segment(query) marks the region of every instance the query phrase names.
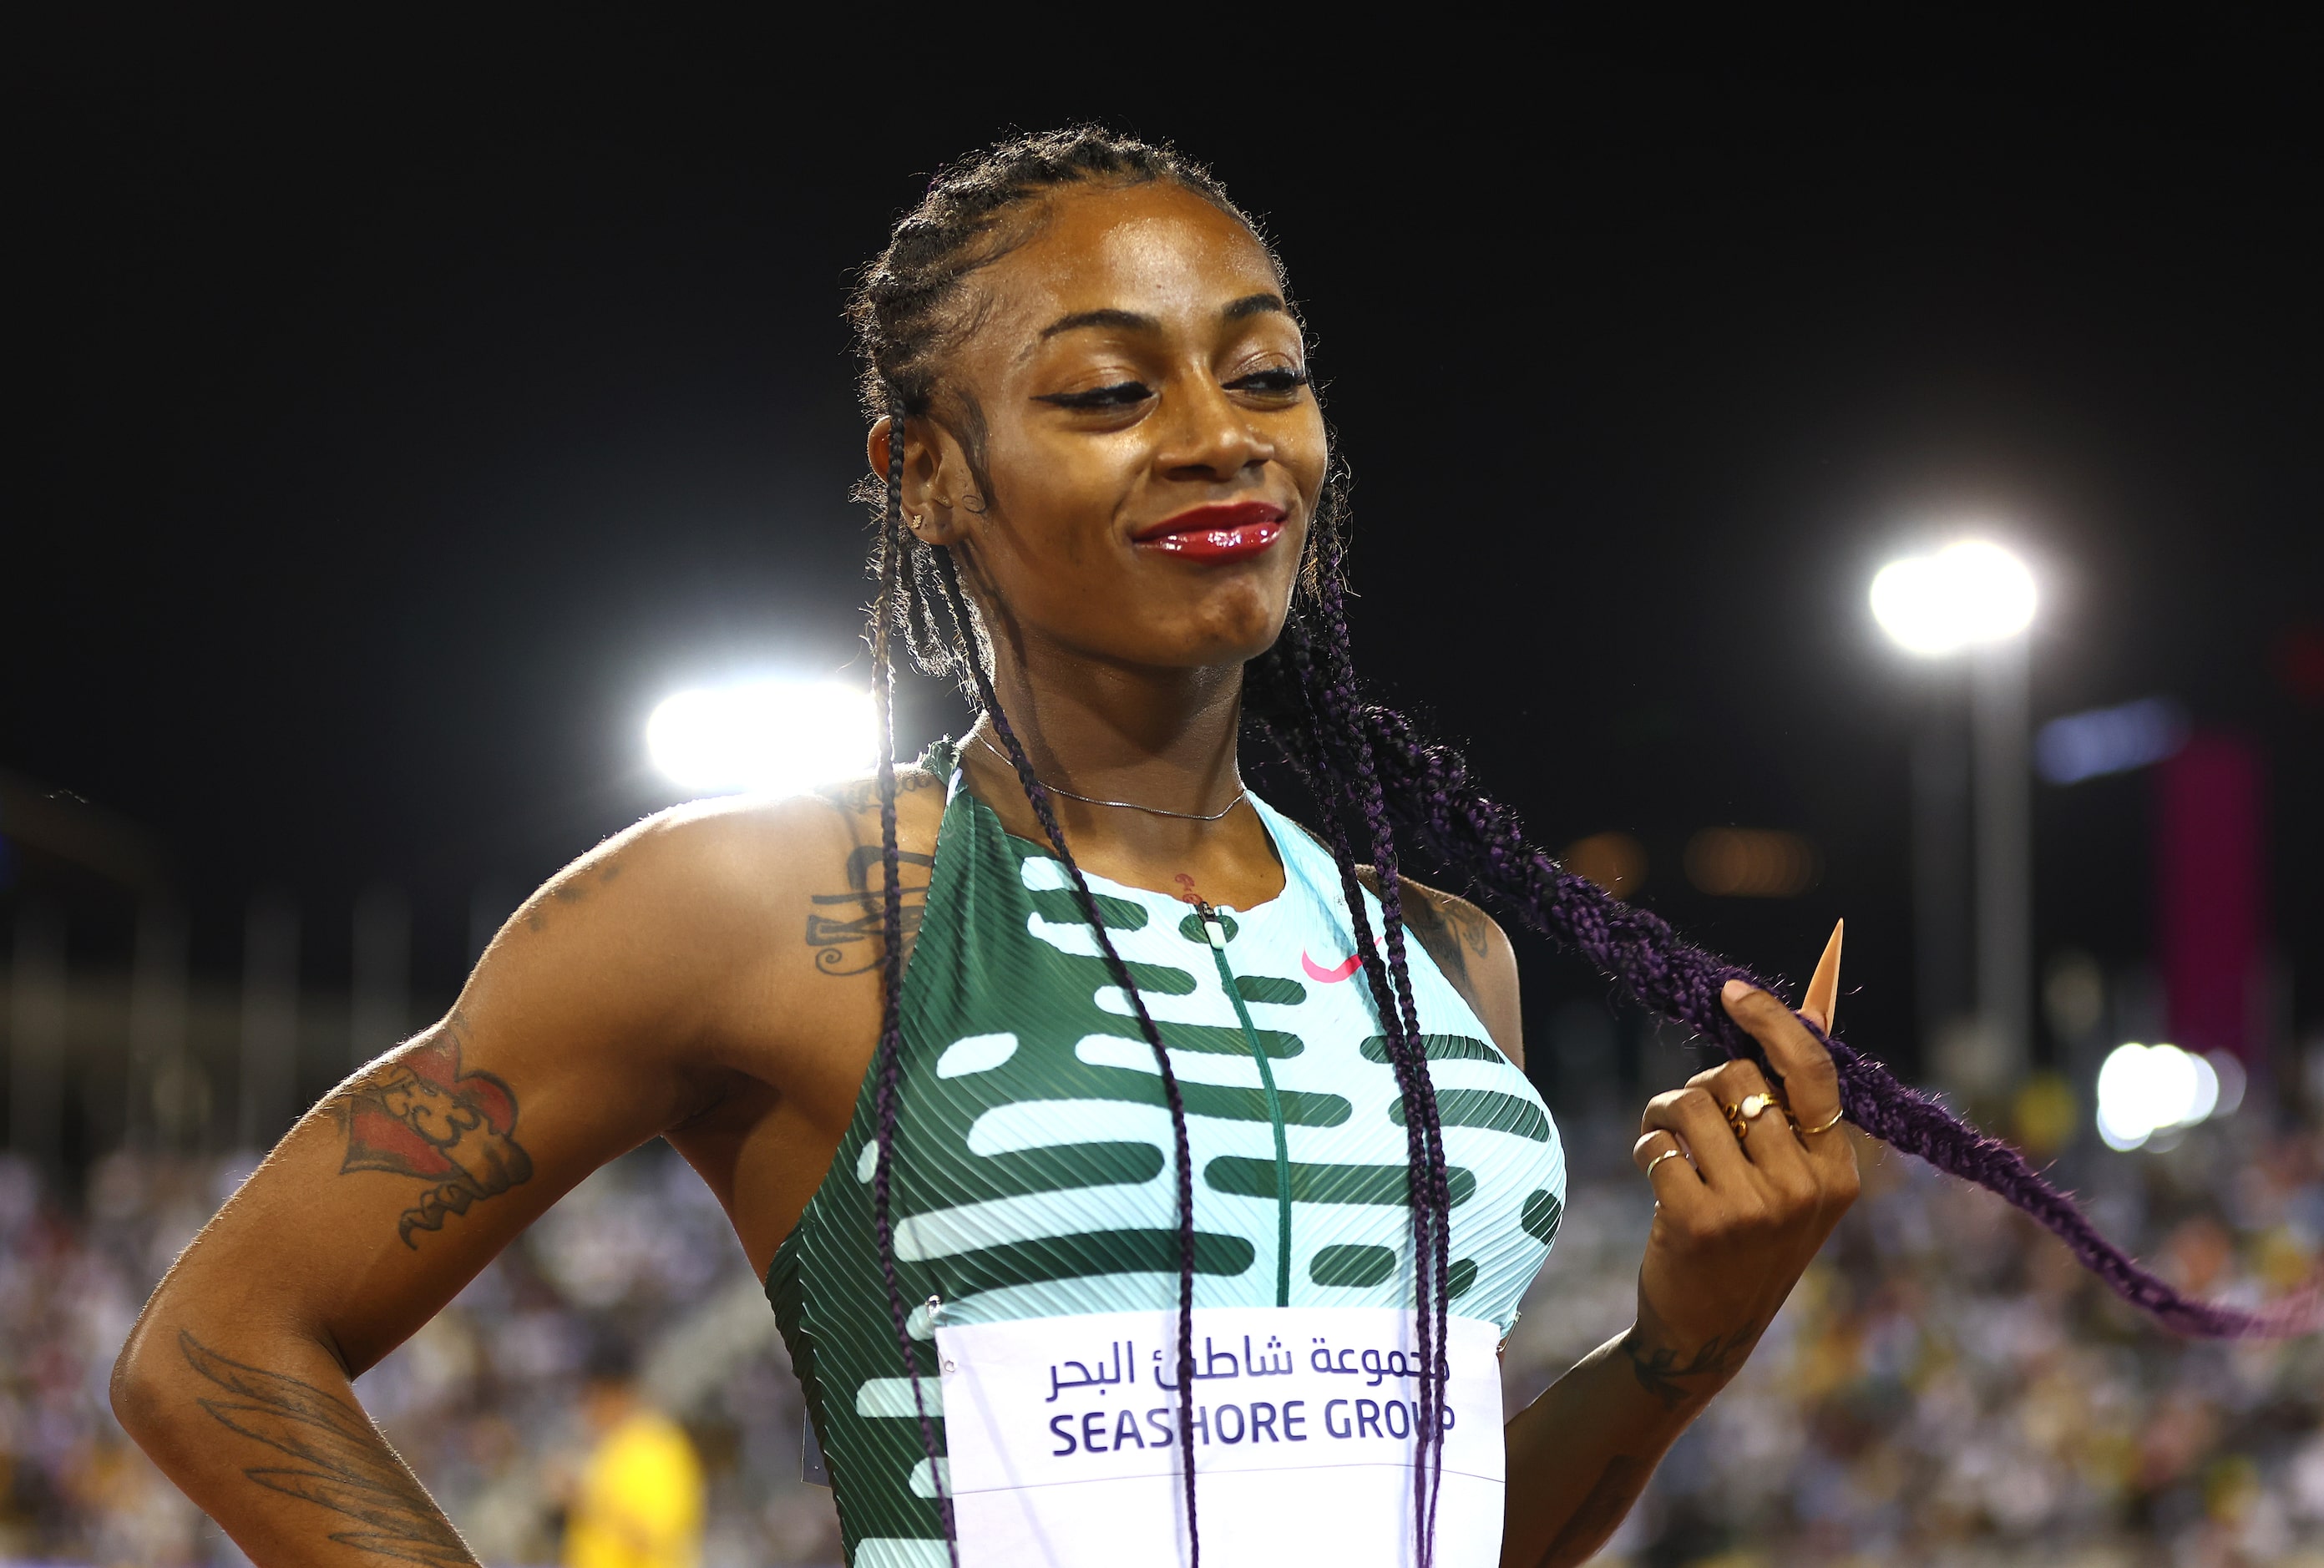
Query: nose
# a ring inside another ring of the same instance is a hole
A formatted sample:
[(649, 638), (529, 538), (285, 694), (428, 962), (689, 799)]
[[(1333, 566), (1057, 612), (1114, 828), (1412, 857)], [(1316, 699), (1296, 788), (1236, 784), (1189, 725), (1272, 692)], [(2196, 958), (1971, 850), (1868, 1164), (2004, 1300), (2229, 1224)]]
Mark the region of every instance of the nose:
[(1275, 458), (1275, 446), (1248, 410), (1239, 408), (1205, 366), (1190, 368), (1164, 391), (1160, 443), (1155, 463), (1166, 477), (1182, 480), (1225, 482)]

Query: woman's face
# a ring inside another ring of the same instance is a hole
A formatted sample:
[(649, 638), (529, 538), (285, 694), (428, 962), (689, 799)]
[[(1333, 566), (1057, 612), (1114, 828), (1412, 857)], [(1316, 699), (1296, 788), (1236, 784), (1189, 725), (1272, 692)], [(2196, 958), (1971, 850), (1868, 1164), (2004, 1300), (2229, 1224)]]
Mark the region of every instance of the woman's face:
[(1024, 656), (1035, 646), (1108, 664), (1184, 669), (1239, 663), (1266, 650), (1279, 633), (1327, 459), (1326, 432), (1305, 376), (1305, 346), (1267, 254), (1243, 226), (1183, 188), (1158, 182), (1124, 189), (1074, 188), (1055, 196), (1037, 236), (969, 280), (975, 326), (947, 364), (945, 374), (973, 397), (983, 423), (984, 495), (953, 432), (915, 425), (908, 440), (907, 507), (930, 543), (964, 542), (965, 568), (1004, 650)]

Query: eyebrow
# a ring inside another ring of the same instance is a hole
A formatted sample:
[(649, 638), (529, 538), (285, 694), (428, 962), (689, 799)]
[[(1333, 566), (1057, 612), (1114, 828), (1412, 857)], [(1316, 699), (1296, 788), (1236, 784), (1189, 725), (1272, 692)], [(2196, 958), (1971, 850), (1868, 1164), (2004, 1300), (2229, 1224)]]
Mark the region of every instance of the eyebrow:
[(1118, 309), (1102, 309), (1071, 314), (1062, 317), (1044, 328), (1039, 336), (1045, 340), (1067, 331), (1093, 327), (1105, 327), (1135, 331), (1158, 330), (1159, 321), (1153, 317)]
[[(1102, 309), (1065, 315), (1043, 328), (1038, 337), (1044, 340), (1068, 331), (1095, 327), (1140, 332), (1159, 330), (1160, 322), (1154, 317), (1119, 309)], [(1286, 313), (1287, 308), (1278, 294), (1263, 292), (1244, 297), (1227, 305), (1220, 314), (1222, 320), (1232, 322), (1268, 313)]]
[(1222, 313), (1222, 319), (1232, 322), (1264, 314), (1287, 314), (1287, 308), (1283, 299), (1273, 292), (1260, 292), (1242, 298), (1230, 304)]

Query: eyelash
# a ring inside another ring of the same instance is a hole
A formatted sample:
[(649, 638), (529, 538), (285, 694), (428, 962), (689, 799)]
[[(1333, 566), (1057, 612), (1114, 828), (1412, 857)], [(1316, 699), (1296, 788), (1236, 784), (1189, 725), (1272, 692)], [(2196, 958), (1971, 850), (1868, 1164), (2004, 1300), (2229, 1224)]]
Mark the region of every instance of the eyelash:
[[(1044, 395), (1037, 400), (1067, 410), (1082, 411), (1129, 408), (1152, 395), (1151, 391), (1144, 383), (1130, 381), (1084, 392)], [(1231, 391), (1247, 391), (1267, 396), (1286, 397), (1308, 384), (1309, 377), (1304, 370), (1285, 368), (1254, 373), (1224, 384)]]

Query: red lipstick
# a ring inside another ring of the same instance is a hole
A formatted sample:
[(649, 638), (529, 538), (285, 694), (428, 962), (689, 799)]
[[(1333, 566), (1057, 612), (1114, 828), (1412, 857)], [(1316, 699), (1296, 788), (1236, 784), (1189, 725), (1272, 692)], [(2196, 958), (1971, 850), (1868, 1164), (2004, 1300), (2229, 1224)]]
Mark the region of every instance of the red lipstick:
[(1201, 561), (1235, 561), (1255, 557), (1272, 546), (1283, 532), (1284, 509), (1269, 503), (1250, 501), (1194, 507), (1138, 530), (1132, 537), (1139, 548)]

